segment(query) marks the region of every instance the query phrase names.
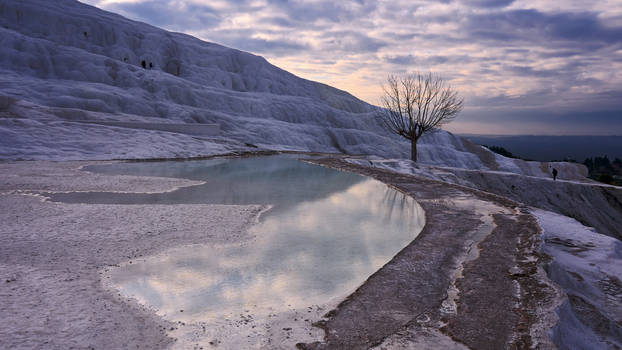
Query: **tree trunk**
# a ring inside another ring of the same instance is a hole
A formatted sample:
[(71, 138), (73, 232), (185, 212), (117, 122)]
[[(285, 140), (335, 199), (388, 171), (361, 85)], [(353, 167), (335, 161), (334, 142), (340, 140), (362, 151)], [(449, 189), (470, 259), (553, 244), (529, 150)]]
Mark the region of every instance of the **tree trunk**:
[(412, 139), (411, 140), (411, 159), (413, 162), (417, 162), (417, 140), (418, 139), (414, 138)]

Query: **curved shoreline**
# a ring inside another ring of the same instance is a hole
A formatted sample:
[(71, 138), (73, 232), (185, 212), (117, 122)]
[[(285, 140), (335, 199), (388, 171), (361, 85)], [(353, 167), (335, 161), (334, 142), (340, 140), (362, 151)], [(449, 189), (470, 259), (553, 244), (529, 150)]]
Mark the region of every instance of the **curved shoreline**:
[[(108, 337), (116, 337), (121, 347), (132, 344), (154, 348), (163, 348), (173, 344), (166, 332), (176, 328), (140, 305), (109, 292), (100, 282), (102, 268), (163, 251), (168, 248), (194, 243), (209, 244), (231, 239), (248, 240), (246, 229), (264, 209), (251, 206), (179, 205), (156, 209), (141, 205), (66, 205), (47, 203), (5, 190), (27, 190), (45, 183), (47, 189), (61, 188), (104, 189), (113, 184), (114, 189), (168, 189), (172, 186), (194, 184), (182, 179), (135, 177), (114, 177), (121, 182), (109, 182), (112, 177), (71, 170), (77, 163), (30, 162), (19, 180), (3, 183), (0, 205), (8, 220), (11, 215), (25, 215), (33, 232), (16, 222), (3, 228), (3, 236), (12, 240), (0, 256), (0, 270), (6, 281), (0, 293), (15, 296), (34, 283), (45, 283), (46, 288), (27, 295), (25, 300), (5, 299), (1, 310), (13, 313), (38, 298), (47, 300), (25, 314), (16, 316), (10, 321), (27, 328), (33, 318), (43, 318), (46, 313), (54, 312), (53, 322), (67, 324), (70, 328), (60, 335), (44, 332), (35, 337), (26, 329), (18, 339), (11, 335), (14, 327), (2, 327), (3, 342), (24, 347), (37, 347), (37, 340), (60, 346), (112, 346)], [(535, 283), (543, 283), (538, 265), (539, 257), (533, 255), (538, 229), (517, 203), (494, 195), (441, 182), (352, 165), (338, 158), (330, 158), (311, 162), (372, 177), (414, 198), (426, 211), (426, 225), (421, 234), (328, 315), (328, 319), (319, 325), (327, 331), (324, 343), (299, 344), (300, 348), (368, 348), (375, 345), (420, 345), (427, 341), (458, 348), (483, 346), (499, 339), (516, 344), (534, 343), (535, 338), (527, 334), (549, 309), (536, 314), (517, 309), (499, 325), (493, 340), (473, 330), (497, 322), (465, 311), (479, 306), (488, 296), (465, 291), (478, 291), (495, 285), (500, 291), (514, 293), (517, 282), (521, 291), (534, 292)], [(50, 177), (28, 182), (28, 173), (41, 177), (31, 166), (41, 164), (45, 170), (54, 167), (67, 171), (66, 180), (72, 181), (80, 174), (86, 181), (68, 184), (62, 179)], [(498, 245), (517, 232), (517, 224), (526, 231), (510, 247), (523, 248), (509, 261), (498, 254)], [(469, 201), (476, 201), (478, 205), (491, 205), (499, 212), (490, 217), (492, 226), (480, 233), (482, 215), (474, 214)], [(506, 295), (495, 308), (502, 308), (518, 301), (524, 308), (538, 304), (555, 293), (544, 294), (537, 297), (525, 298)], [(478, 274), (490, 268), (494, 264), (500, 278), (492, 284), (478, 283)], [(162, 217), (181, 215), (191, 221), (189, 225), (169, 221)], [(109, 227), (110, 221), (122, 217), (133, 224)], [(38, 232), (49, 235), (41, 243), (28, 239)], [(76, 228), (87, 229), (89, 237), (75, 237)], [(0, 169), (7, 167), (15, 170), (15, 163), (0, 164)], [(105, 227), (101, 229), (90, 227), (94, 221)], [(151, 218), (137, 223), (135, 217)], [(447, 297), (453, 284), (455, 295)], [(494, 229), (494, 225), (505, 227), (509, 230)], [(225, 233), (221, 233), (223, 225), (230, 227)], [(459, 313), (453, 312), (452, 298)], [(76, 327), (69, 319), (80, 320)], [(219, 218), (219, 222), (208, 222), (213, 217)], [(313, 311), (319, 318), (322, 309)]]
[[(492, 348), (527, 347), (536, 344), (544, 348), (553, 347), (546, 331), (542, 333), (543, 323), (550, 327), (555, 307), (560, 303), (560, 294), (540, 268), (542, 258), (537, 253), (540, 229), (534, 217), (520, 204), (498, 196), (464, 187), (418, 177), (355, 165), (340, 159), (327, 158), (311, 161), (318, 164), (369, 176), (401, 190), (414, 198), (426, 211), (426, 225), (420, 235), (388, 264), (368, 279), (366, 283), (327, 315), (328, 320), (317, 325), (326, 331), (324, 342), (297, 345), (302, 349), (365, 349), (376, 346), (381, 349), (387, 346), (423, 346), (440, 343), (447, 348)], [(506, 210), (491, 214), (496, 226), (478, 241), (476, 233), (481, 221), (472, 211), (461, 209), (453, 201), (458, 197), (492, 204)], [(463, 277), (456, 280), (458, 291), (457, 314), (443, 312), (443, 305), (451, 285), (451, 277), (459, 267), (463, 269)], [(479, 248), (479, 257), (469, 261), (464, 260), (471, 246)]]

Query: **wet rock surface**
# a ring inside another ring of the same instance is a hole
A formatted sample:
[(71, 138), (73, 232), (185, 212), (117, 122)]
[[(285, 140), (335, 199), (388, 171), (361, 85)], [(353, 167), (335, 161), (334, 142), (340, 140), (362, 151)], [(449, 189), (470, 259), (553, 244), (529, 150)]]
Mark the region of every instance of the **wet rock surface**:
[[(449, 348), (473, 348), (482, 349), (525, 348), (537, 342), (542, 347), (552, 346), (546, 336), (531, 331), (552, 313), (558, 299), (558, 294), (538, 268), (540, 257), (534, 254), (539, 234), (537, 223), (518, 203), (497, 196), (463, 187), (417, 177), (354, 165), (338, 159), (323, 159), (312, 161), (318, 164), (371, 176), (414, 197), (426, 212), (426, 225), (421, 234), (389, 263), (371, 277), (353, 294), (326, 315), (327, 320), (317, 325), (326, 331), (325, 341), (296, 345), (301, 349), (357, 349), (425, 346), (436, 343)], [(465, 201), (476, 206), (484, 204), (490, 206), (479, 213), (465, 205)], [(452, 290), (458, 294), (451, 298)]]
[[(547, 332), (552, 326), (551, 315), (559, 297), (537, 265), (543, 259), (534, 253), (539, 231), (532, 218), (519, 204), (505, 198), (457, 185), (350, 164), (338, 158), (315, 160), (316, 163), (373, 177), (413, 197), (426, 211), (426, 226), (419, 236), (345, 300), (335, 307), (316, 325), (325, 330), (324, 341), (297, 344), (300, 349), (378, 349), (411, 348), (482, 349), (521, 348), (536, 344), (541, 348), (549, 347)], [(0, 253), (0, 311), (12, 317), (1, 320), (0, 347), (17, 348), (91, 347), (126, 348), (164, 348), (176, 343), (170, 336), (188, 332), (187, 325), (162, 321), (153, 312), (102, 287), (102, 269), (172, 247), (188, 244), (248, 239), (244, 231), (262, 208), (255, 206), (184, 205), (170, 206), (130, 205), (71, 205), (46, 203), (34, 196), (24, 194), (31, 190), (67, 191), (76, 187), (81, 190), (115, 189), (119, 191), (165, 191), (194, 184), (185, 180), (118, 177), (119, 184), (103, 176), (97, 178), (86, 174), (73, 186), (76, 165), (45, 163), (44, 167), (65, 175), (46, 178), (29, 165), (21, 170), (17, 164), (6, 170), (21, 175), (4, 184), (0, 196), (1, 220), (7, 223), (0, 231), (6, 243)], [(257, 331), (256, 320), (241, 319), (241, 326), (247, 327), (249, 336), (266, 337), (264, 344), (268, 348), (306, 340), (291, 329), (302, 316), (294, 313), (273, 324), (266, 324), (266, 331)], [(303, 320), (316, 319), (326, 310), (314, 310), (313, 314), (305, 313)], [(617, 295), (616, 283), (608, 283), (603, 289), (611, 290), (610, 294)], [(210, 346), (222, 346), (224, 338), (213, 338)], [(206, 330), (199, 325), (193, 332), (201, 338)], [(29, 178), (29, 172), (38, 178)]]

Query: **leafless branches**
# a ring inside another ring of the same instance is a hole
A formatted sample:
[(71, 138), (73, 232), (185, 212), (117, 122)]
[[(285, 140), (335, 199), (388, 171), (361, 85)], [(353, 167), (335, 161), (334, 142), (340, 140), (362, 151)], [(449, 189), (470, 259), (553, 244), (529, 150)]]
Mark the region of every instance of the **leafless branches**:
[(424, 134), (434, 130), (444, 124), (453, 120), (463, 107), (463, 100), (454, 89), (450, 86), (440, 77), (431, 73), (425, 74), (415, 74), (398, 77), (391, 75), (387, 78), (387, 82), (383, 87), (382, 104), (384, 108), (380, 113), (384, 123), (390, 131), (411, 141), (412, 160), (417, 161), (416, 144), (419, 138)]

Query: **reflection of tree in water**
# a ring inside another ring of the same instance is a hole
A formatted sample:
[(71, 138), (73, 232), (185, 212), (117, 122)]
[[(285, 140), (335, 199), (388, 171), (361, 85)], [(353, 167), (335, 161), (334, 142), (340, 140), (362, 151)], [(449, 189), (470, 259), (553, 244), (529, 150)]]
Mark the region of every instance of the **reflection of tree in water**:
[[(334, 297), (344, 297), (358, 286), (370, 275), (387, 262), (414, 238), (422, 225), (420, 208), (414, 200), (377, 181), (355, 175), (280, 157), (270, 157), (209, 163), (174, 163), (164, 171), (192, 175), (194, 179), (206, 179), (208, 184), (157, 195), (169, 202), (182, 201), (187, 204), (190, 199), (179, 197), (186, 195), (193, 201), (204, 203), (211, 200), (220, 203), (227, 201), (276, 204), (276, 208), (267, 213), (262, 221), (250, 229), (256, 239), (249, 244), (233, 245), (219, 248), (195, 247), (179, 249), (161, 258), (153, 258), (117, 270), (115, 283), (128, 293), (166, 312), (176, 312), (184, 308), (184, 318), (192, 314), (233, 313), (256, 306), (261, 308), (272, 307), (276, 312), (289, 304), (293, 307), (304, 307), (314, 304), (320, 304)], [(158, 170), (152, 163), (140, 168), (143, 176), (147, 168), (152, 175)], [(154, 200), (155, 195), (144, 195), (142, 199)], [(195, 168), (189, 172), (187, 165)]]
[(392, 217), (394, 207), (397, 195), (397, 191), (391, 191), (387, 188), (384, 192), (384, 195), (383, 202), (387, 205), (388, 209), (384, 218), (385, 221), (390, 221)]
[(405, 194), (396, 190), (386, 186), (382, 202), (385, 207), (388, 208), (385, 213), (384, 222), (391, 222), (393, 219), (394, 212), (398, 212), (398, 217), (394, 219), (406, 223), (413, 224), (413, 221), (419, 220), (418, 216), (419, 214), (416, 209), (417, 203)]

